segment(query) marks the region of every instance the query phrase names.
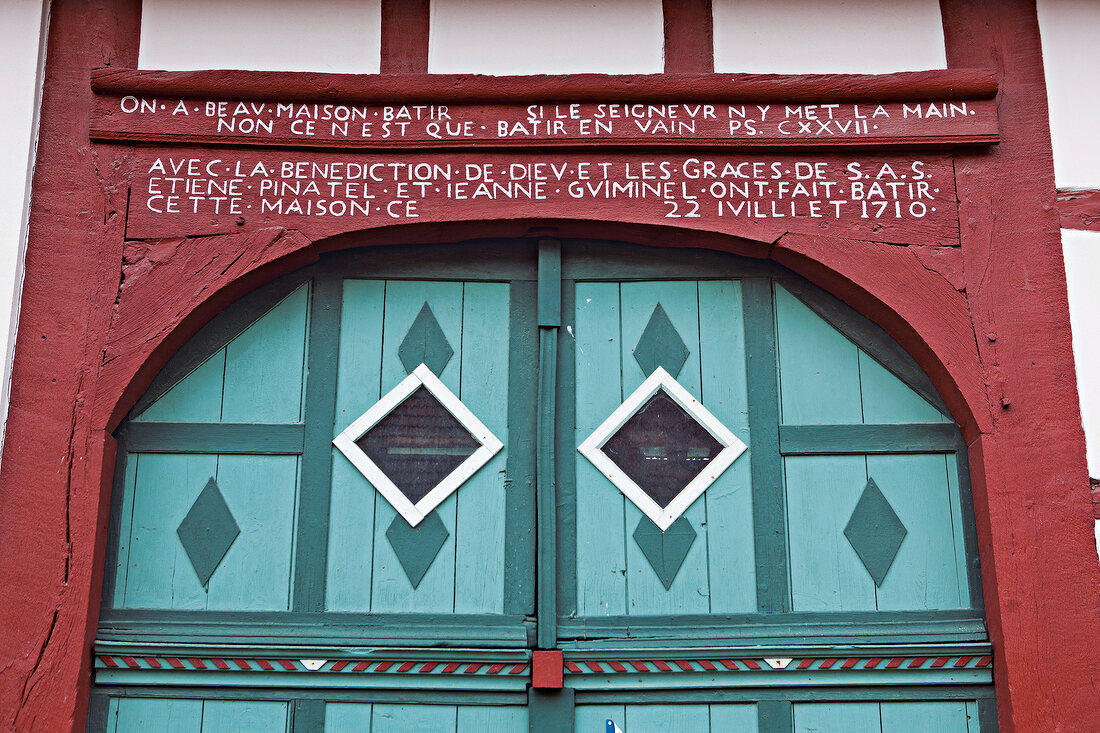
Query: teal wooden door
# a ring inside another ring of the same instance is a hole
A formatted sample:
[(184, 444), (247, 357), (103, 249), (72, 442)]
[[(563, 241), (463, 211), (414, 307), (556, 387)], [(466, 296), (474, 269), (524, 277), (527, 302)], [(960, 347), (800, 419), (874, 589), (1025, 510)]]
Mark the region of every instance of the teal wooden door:
[[(665, 252), (602, 242), (519, 242), (342, 252), (257, 291), (218, 316), (174, 356), (120, 428), (104, 597), (96, 649), (90, 730), (588, 731), (613, 721), (628, 733), (651, 730), (759, 731), (912, 730), (913, 719), (943, 731), (993, 732), (988, 642), (982, 617), (964, 445), (923, 371), (872, 324), (781, 269), (707, 251)], [(535, 649), (564, 653), (563, 689), (531, 689)]]

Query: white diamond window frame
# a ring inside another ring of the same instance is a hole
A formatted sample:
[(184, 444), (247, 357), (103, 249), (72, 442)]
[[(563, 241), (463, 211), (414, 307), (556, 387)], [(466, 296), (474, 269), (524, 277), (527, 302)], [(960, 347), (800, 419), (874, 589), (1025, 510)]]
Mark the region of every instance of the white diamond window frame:
[[(748, 447), (740, 440), (662, 367), (658, 368), (586, 439), (578, 447), (578, 451), (583, 455), (630, 500), (663, 531), (667, 530)], [(677, 495), (666, 507), (661, 507), (632, 479), (602, 451), (606, 442), (658, 392), (663, 391), (703, 427), (722, 446), (722, 450)]]
[[(503, 448), (503, 444), (443, 383), (423, 362), (404, 379), (331, 441), (356, 468), (411, 526), (415, 527), (449, 496), (486, 464)], [(422, 386), (439, 402), (481, 446), (477, 449), (415, 504), (410, 501), (401, 490), (356, 443), (363, 436)]]

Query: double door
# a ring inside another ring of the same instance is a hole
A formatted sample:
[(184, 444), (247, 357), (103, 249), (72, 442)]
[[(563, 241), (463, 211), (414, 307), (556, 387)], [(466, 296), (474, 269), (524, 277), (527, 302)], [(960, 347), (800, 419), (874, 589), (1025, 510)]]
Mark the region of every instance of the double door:
[[(958, 434), (920, 369), (876, 328), (800, 280), (760, 263), (694, 250), (660, 251), (605, 242), (509, 242), (340, 253), (252, 294), (214, 320), (174, 357), (120, 429), (106, 586), (96, 651), (92, 727), (119, 732), (172, 726), (179, 730), (596, 730), (609, 717), (628, 733), (650, 730), (905, 731), (913, 718), (952, 731), (992, 731), (988, 663), (963, 452)], [(533, 651), (562, 651), (562, 685), (541, 679)]]

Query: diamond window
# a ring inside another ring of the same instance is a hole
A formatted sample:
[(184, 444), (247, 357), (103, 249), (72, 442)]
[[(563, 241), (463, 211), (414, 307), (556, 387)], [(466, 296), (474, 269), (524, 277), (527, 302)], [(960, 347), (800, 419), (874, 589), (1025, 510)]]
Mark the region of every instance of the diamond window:
[(658, 367), (577, 449), (663, 531), (667, 529), (745, 450), (746, 446), (708, 411), (662, 367)]
[(333, 443), (390, 503), (411, 526), (415, 527), (452, 493), (502, 449), (503, 445), (439, 379), (425, 364), (420, 364), (412, 373), (336, 437)]

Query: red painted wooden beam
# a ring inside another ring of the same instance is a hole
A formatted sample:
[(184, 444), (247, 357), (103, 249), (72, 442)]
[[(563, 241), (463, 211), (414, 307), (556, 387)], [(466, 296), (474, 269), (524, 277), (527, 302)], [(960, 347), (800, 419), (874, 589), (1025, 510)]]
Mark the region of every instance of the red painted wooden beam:
[(101, 69), (92, 72), (92, 87), (96, 92), (195, 98), (270, 99), (273, 95), (284, 101), (329, 101), (394, 104), (460, 101), (465, 104), (513, 103), (565, 100), (574, 102), (721, 101), (811, 103), (825, 101), (836, 102), (989, 99), (997, 95), (996, 73), (986, 68), (904, 72), (882, 75), (661, 74), (657, 75), (578, 75), (490, 76), (438, 74), (360, 75), (239, 71), (208, 71), (178, 72)]
[(430, 22), (430, 0), (381, 0), (381, 49), (380, 70), (381, 74), (425, 74), (428, 70), (428, 57)]
[(1060, 227), (1066, 229), (1100, 231), (1100, 190), (1091, 189), (1077, 190), (1064, 190), (1058, 190), (1058, 205), (1060, 216)]
[(664, 72), (669, 73), (713, 73), (713, 21), (711, 0), (663, 0), (664, 40)]

